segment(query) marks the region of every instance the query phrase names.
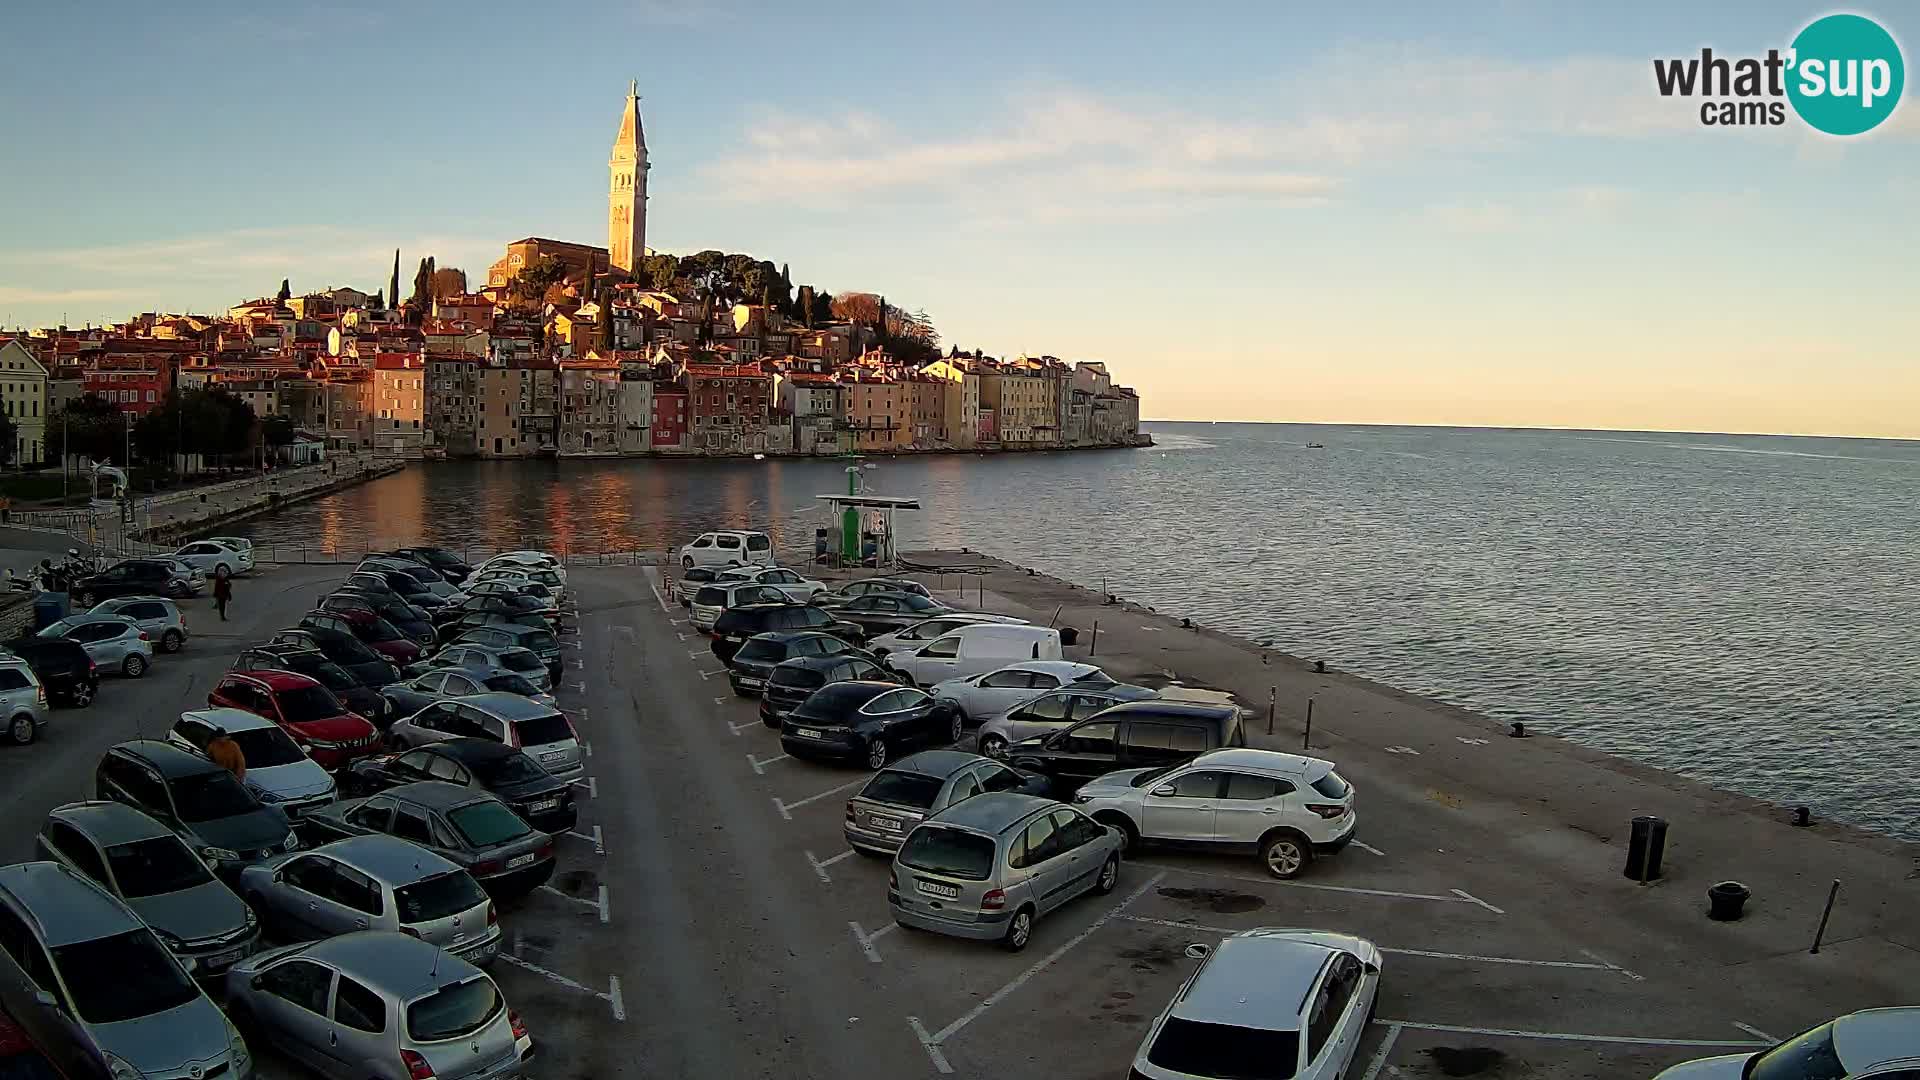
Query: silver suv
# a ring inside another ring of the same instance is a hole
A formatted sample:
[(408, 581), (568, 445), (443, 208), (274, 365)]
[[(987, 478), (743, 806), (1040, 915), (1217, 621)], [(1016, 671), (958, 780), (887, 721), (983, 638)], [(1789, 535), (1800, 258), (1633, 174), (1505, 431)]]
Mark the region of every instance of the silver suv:
[(38, 678), (26, 661), (0, 652), (0, 717), (4, 723), (3, 729), (10, 740), (17, 745), (29, 745), (37, 736), (39, 728), (47, 722), (48, 714), (46, 693)]
[(573, 727), (564, 714), (552, 706), (513, 693), (493, 692), (437, 702), (394, 724), (388, 731), (388, 743), (395, 749), (407, 749), (459, 737), (478, 737), (520, 749), (557, 779), (572, 781), (584, 776), (584, 754)]
[(117, 615), (133, 620), (155, 644), (161, 653), (174, 653), (180, 651), (190, 635), (183, 613), (171, 599), (154, 596), (128, 596), (104, 600), (89, 610), (88, 615)]

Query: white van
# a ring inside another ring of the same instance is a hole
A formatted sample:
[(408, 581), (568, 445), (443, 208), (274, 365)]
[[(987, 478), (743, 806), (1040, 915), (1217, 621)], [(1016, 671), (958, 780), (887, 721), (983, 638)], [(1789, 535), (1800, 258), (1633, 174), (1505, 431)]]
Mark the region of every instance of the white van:
[(688, 569), (698, 566), (737, 566), (751, 564), (771, 567), (774, 563), (770, 539), (766, 533), (751, 531), (717, 531), (705, 533), (683, 547), (680, 552), (681, 567)]
[(964, 626), (917, 647), (889, 652), (884, 659), (885, 666), (907, 677), (916, 685), (925, 687), (950, 678), (962, 677), (994, 670), (1021, 660), (1058, 660), (1062, 658), (1062, 645), (1059, 631), (1055, 628), (1020, 624), (987, 623)]

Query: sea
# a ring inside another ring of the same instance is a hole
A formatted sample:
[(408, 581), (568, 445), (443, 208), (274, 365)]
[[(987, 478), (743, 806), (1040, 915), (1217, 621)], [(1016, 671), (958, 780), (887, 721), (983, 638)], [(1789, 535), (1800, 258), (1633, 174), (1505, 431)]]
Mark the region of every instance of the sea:
[(826, 518), (816, 496), (847, 490), (851, 466), (867, 492), (918, 497), (925, 509), (898, 516), (900, 548), (967, 546), (1398, 687), (1751, 796), (1920, 842), (1920, 442), (1834, 438), (1550, 430), (1269, 424), (1145, 423), (1158, 445), (1147, 449), (827, 460), (629, 460), (430, 463), (240, 526), (262, 543), (340, 548), (413, 541), (591, 551), (667, 549), (713, 527), (763, 527), (784, 547), (807, 549)]

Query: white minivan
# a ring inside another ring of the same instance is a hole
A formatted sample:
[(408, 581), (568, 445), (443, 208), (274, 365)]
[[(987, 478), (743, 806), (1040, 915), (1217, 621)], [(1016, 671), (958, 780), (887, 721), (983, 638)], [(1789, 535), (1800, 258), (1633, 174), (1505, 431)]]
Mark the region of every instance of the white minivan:
[(703, 534), (681, 548), (680, 557), (681, 566), (687, 570), (697, 566), (732, 566), (749, 565), (772, 566), (774, 562), (770, 539), (766, 533), (751, 531), (716, 531)]
[(907, 677), (915, 686), (930, 686), (943, 680), (987, 672), (1024, 660), (1057, 660), (1062, 658), (1062, 645), (1059, 631), (1055, 628), (1020, 624), (987, 623), (964, 626), (917, 647), (889, 652), (884, 659), (885, 666)]

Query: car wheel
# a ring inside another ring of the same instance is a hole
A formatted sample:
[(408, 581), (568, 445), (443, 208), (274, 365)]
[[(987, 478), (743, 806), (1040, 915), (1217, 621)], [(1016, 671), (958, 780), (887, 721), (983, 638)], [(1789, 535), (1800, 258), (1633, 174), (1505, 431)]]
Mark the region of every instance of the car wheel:
[(133, 653), (126, 656), (122, 666), (124, 674), (129, 677), (137, 678), (143, 675), (147, 669), (147, 662), (143, 656), (137, 653)]
[(1024, 950), (1030, 942), (1034, 919), (1034, 909), (1030, 906), (1022, 906), (1010, 919), (1007, 932), (1002, 941), (1002, 945), (1007, 951), (1016, 953)]
[(978, 742), (978, 752), (983, 755), (997, 760), (1004, 759), (1008, 743), (1006, 739), (998, 735), (982, 735)]
[(96, 691), (91, 683), (83, 682), (73, 688), (69, 695), (69, 701), (74, 707), (84, 708), (90, 705)]
[(961, 743), (964, 736), (964, 717), (956, 711), (951, 714), (949, 725), (949, 743), (956, 746)]
[(1116, 829), (1121, 833), (1122, 839), (1121, 854), (1131, 857), (1139, 850), (1140, 836), (1132, 821), (1123, 813), (1116, 811), (1108, 811), (1094, 816), (1094, 820), (1100, 824)]
[(174, 653), (180, 651), (183, 646), (183, 639), (178, 631), (168, 630), (162, 634), (160, 645), (163, 652)]
[(1092, 890), (1097, 894), (1104, 895), (1110, 894), (1117, 885), (1117, 881), (1119, 858), (1117, 854), (1108, 857), (1101, 869)]
[(13, 717), (8, 725), (8, 734), (10, 739), (15, 745), (24, 746), (29, 744), (35, 739), (37, 726), (31, 714), (22, 713)]
[(694, 568), (695, 564), (693, 558), (690, 556), (683, 556), (682, 563), (683, 569), (690, 570)]
[(877, 771), (884, 768), (888, 760), (889, 752), (884, 738), (877, 736), (870, 740), (867, 751), (867, 766)]
[(1297, 834), (1289, 832), (1280, 832), (1269, 836), (1261, 843), (1260, 856), (1262, 863), (1271, 875), (1282, 880), (1297, 877), (1306, 867), (1311, 858), (1311, 851), (1305, 840)]

